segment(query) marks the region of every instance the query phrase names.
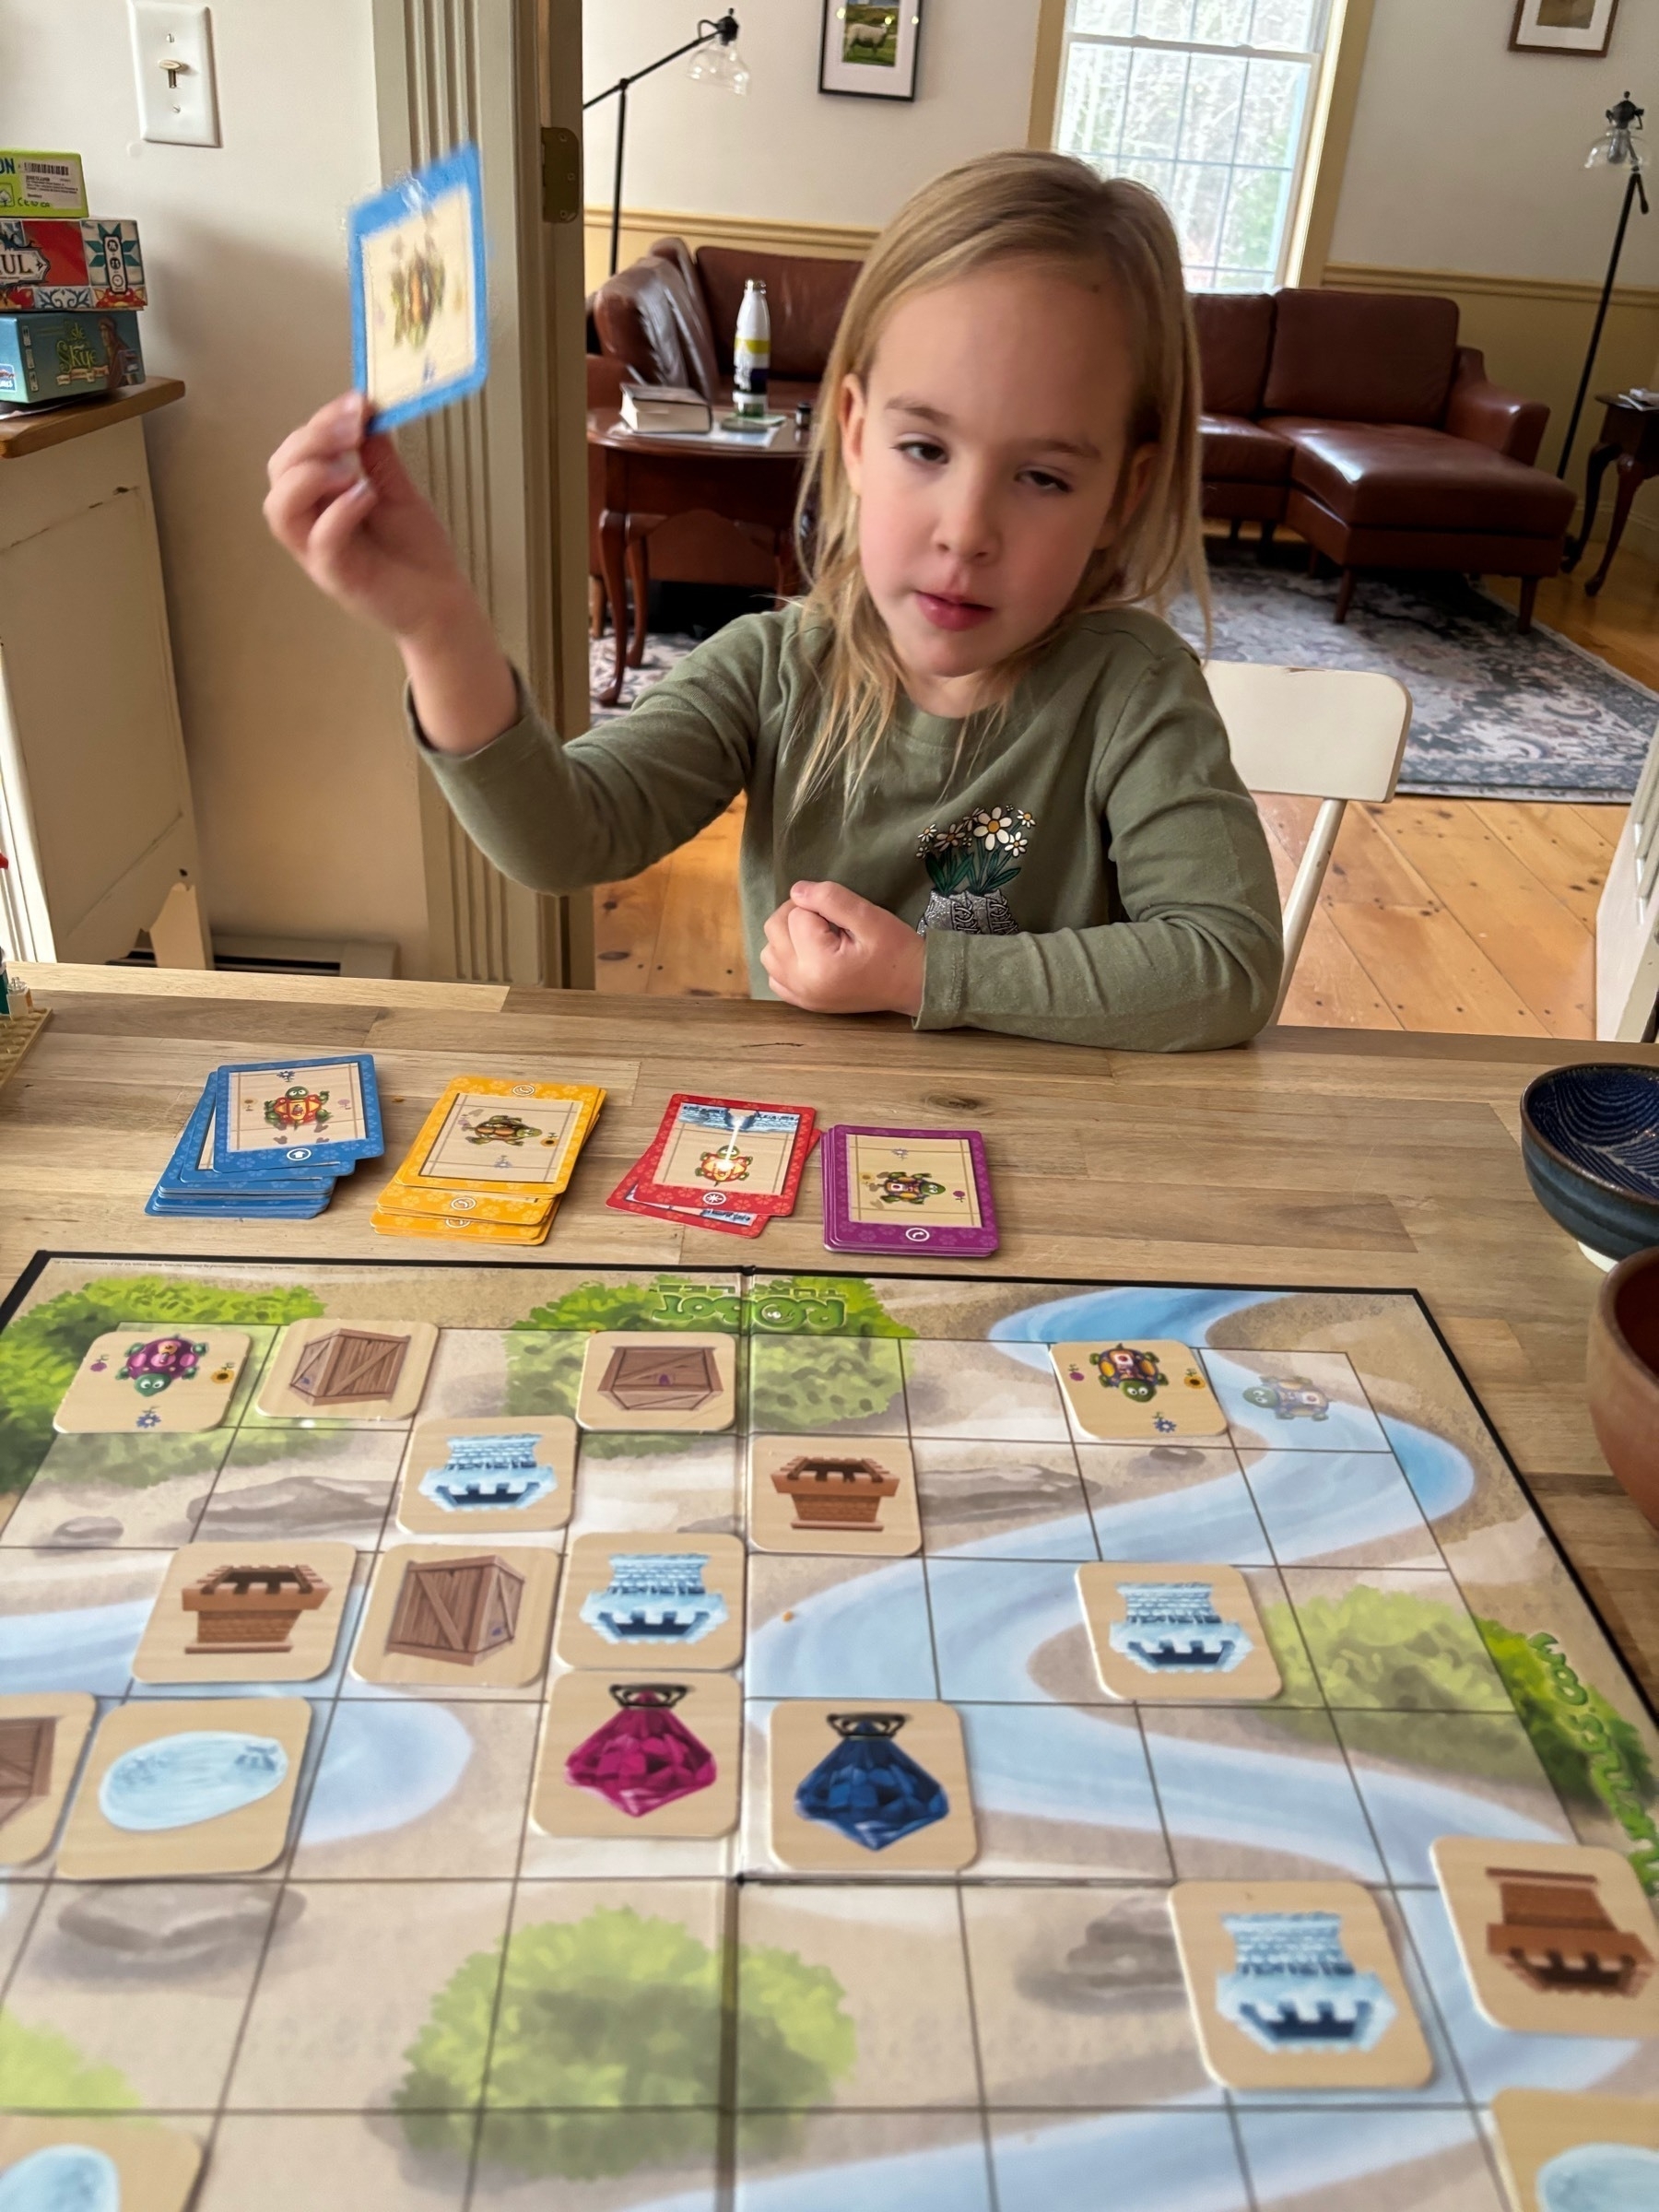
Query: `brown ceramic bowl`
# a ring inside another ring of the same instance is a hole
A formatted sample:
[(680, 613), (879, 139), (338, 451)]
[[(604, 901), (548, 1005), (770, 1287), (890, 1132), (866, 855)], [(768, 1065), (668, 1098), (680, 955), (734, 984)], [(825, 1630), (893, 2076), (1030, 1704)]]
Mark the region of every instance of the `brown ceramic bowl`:
[(1630, 1254), (1605, 1278), (1590, 1324), (1586, 1371), (1588, 1402), (1595, 1432), (1609, 1466), (1650, 1522), (1659, 1527), (1659, 1245)]

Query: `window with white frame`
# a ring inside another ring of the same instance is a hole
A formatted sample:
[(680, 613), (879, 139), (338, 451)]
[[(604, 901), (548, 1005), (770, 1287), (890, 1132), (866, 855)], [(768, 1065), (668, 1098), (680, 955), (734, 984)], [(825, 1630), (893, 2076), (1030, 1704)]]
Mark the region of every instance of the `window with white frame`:
[(1330, 20), (1331, 0), (1068, 0), (1056, 134), (1058, 148), (1081, 157), (1101, 172), (1133, 177), (1154, 188), (1169, 206), (1180, 236), (1189, 288), (1195, 289), (1260, 290), (1283, 281), (1293, 211), (1306, 156), (1314, 94)]

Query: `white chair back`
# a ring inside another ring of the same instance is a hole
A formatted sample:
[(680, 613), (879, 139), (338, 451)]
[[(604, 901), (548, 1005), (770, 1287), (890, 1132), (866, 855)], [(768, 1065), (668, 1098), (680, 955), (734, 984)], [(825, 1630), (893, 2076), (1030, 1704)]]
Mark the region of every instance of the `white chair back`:
[(1275, 1019), (1288, 994), (1348, 801), (1382, 803), (1394, 794), (1411, 719), (1411, 695), (1396, 678), (1376, 672), (1211, 662), (1204, 671), (1228, 734), (1232, 759), (1242, 782), (1253, 793), (1318, 797), (1322, 805), (1284, 908), (1285, 963)]

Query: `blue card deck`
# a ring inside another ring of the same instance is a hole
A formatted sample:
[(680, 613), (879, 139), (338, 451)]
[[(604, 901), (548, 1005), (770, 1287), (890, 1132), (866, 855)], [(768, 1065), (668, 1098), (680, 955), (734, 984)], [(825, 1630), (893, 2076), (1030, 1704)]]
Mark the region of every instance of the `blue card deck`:
[[(247, 1153), (233, 1154), (233, 1166), (218, 1166), (218, 1100), (231, 1085), (226, 1079), (253, 1075), (262, 1078), (256, 1088), (270, 1089), (270, 1080), (290, 1077), (306, 1085), (301, 1100), (290, 1100), (285, 1112), (298, 1113), (305, 1102), (319, 1100), (303, 1070), (334, 1064), (298, 1064), (278, 1071), (224, 1066), (211, 1075), (144, 1210), (151, 1216), (244, 1218), (312, 1218), (326, 1208), (340, 1173), (349, 1171), (349, 1162), (321, 1171), (308, 1157), (298, 1160), (258, 1156), (256, 1166), (247, 1165)], [(372, 1100), (372, 1128), (378, 1139), (379, 1112), (371, 1063), (364, 1056), (361, 1070), (354, 1057), (351, 1065), (359, 1119), (364, 1119), (364, 1100)], [(297, 1086), (288, 1083), (273, 1096), (282, 1098)], [(312, 1147), (283, 1147), (310, 1154)]]

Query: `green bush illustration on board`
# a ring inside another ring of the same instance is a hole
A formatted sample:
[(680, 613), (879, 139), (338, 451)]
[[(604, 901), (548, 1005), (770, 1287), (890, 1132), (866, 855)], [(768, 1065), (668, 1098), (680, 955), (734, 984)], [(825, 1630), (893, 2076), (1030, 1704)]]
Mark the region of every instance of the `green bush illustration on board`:
[[(1477, 1623), (1488, 1648), (1516, 1706), (1550, 1781), (1564, 1798), (1588, 1805), (1597, 1803), (1599, 1794), (1592, 1783), (1589, 1753), (1569, 1729), (1551, 1669), (1527, 1637), (1495, 1621), (1482, 1619)], [(1592, 1686), (1584, 1684), (1583, 1711), (1603, 1724), (1613, 1753), (1621, 1761), (1631, 1786), (1644, 1802), (1653, 1801), (1656, 1782), (1651, 1759), (1637, 1730)]]
[[(1294, 1616), (1331, 1706), (1419, 1712), (1489, 1710), (1501, 1703), (1500, 1685), (1474, 1622), (1463, 1607), (1398, 1591), (1358, 1585), (1341, 1598), (1312, 1598), (1298, 1606)], [(1307, 1663), (1293, 1636), (1277, 1637), (1265, 1619), (1277, 1650), (1287, 1688), (1312, 1687)], [(1289, 1607), (1274, 1607), (1274, 1615), (1288, 1615)]]
[[(0, 1493), (24, 1489), (53, 1441), (53, 1417), (87, 1350), (100, 1335), (126, 1324), (168, 1326), (272, 1327), (324, 1313), (323, 1303), (307, 1288), (243, 1291), (163, 1275), (102, 1277), (41, 1303), (8, 1324), (0, 1337)], [(84, 1439), (103, 1448), (81, 1453), (74, 1471), (100, 1479), (130, 1482), (136, 1487), (214, 1465), (218, 1446), (202, 1438), (189, 1438), (190, 1451), (166, 1457), (136, 1449), (133, 1439)]]
[[(408, 2139), (417, 2149), (469, 2149), (485, 2064), (489, 2053), (489, 2159), (530, 2176), (593, 2180), (673, 2162), (716, 2147), (721, 2085), (721, 1956), (678, 1923), (619, 1908), (599, 1908), (579, 1922), (525, 1927), (495, 1949), (469, 1957), (434, 1999), (429, 2020), (406, 2055), (410, 2068), (395, 2097)], [(738, 2057), (746, 2102), (772, 2108), (818, 2105), (855, 2059), (855, 2032), (833, 1974), (774, 1947), (739, 1947), (737, 1960), (742, 1999)], [(764, 2152), (786, 2148), (800, 2123), (792, 2111), (767, 2110), (740, 2124), (743, 2142)]]
[(87, 2062), (73, 2043), (53, 2030), (28, 2028), (9, 2010), (0, 2009), (0, 2093), (6, 2108), (43, 2112), (119, 2112), (137, 2110), (141, 2099), (122, 2073), (112, 2065)]
[[(751, 1291), (748, 1307), (758, 1331), (751, 1427), (804, 1433), (826, 1423), (884, 1412), (901, 1390), (898, 1351), (874, 1340), (914, 1334), (888, 1314), (866, 1281), (857, 1277), (772, 1277)], [(587, 1284), (533, 1312), (515, 1326), (508, 1340), (508, 1412), (516, 1415), (573, 1414), (588, 1334), (600, 1330), (737, 1331), (742, 1308), (737, 1291), (659, 1275), (648, 1284)], [(707, 1441), (694, 1435), (594, 1432), (585, 1437), (582, 1449), (592, 1456), (664, 1454), (703, 1448)]]

